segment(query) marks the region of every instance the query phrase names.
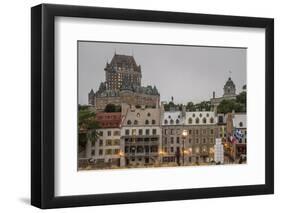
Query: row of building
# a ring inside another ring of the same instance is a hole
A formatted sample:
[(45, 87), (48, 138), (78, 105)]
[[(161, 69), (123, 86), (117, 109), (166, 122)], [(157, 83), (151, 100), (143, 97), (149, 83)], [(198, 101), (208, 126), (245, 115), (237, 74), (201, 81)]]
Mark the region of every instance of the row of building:
[[(93, 164), (100, 168), (116, 166), (126, 167), (149, 166), (170, 165), (209, 164), (215, 161), (215, 144), (216, 138), (221, 138), (230, 162), (233, 162), (242, 155), (246, 153), (246, 140), (247, 136), (246, 127), (246, 115), (232, 112), (225, 115), (221, 114), (216, 115), (213, 111), (201, 111), (189, 112), (184, 109), (181, 111), (165, 111), (163, 105), (159, 108), (137, 107), (123, 103), (121, 112), (97, 112), (96, 119), (100, 125), (98, 130), (99, 138), (93, 143), (89, 142), (85, 153), (80, 153), (80, 160), (90, 160)], [(234, 142), (230, 139), (237, 129), (243, 132), (243, 138)]]
[[(105, 70), (105, 81), (100, 83), (99, 89), (95, 92), (91, 90), (88, 95), (89, 105), (93, 108), (96, 113), (96, 119), (100, 126), (98, 130), (99, 138), (93, 143), (89, 141), (85, 150), (79, 153), (79, 162), (90, 162), (98, 168), (105, 168), (115, 166), (126, 167), (172, 165), (205, 164), (214, 162), (216, 153), (216, 140), (219, 139), (223, 142), (223, 154), (230, 163), (233, 162), (242, 155), (246, 155), (246, 114), (238, 114), (233, 112), (226, 114), (217, 114), (217, 107), (221, 101), (236, 99), (236, 89), (234, 83), (230, 77), (224, 85), (222, 97), (216, 97), (213, 91), (213, 96), (210, 100), (212, 107), (211, 111), (198, 111), (192, 112), (186, 111), (184, 106), (181, 111), (176, 109), (164, 110), (164, 103), (160, 104), (160, 94), (155, 86), (142, 86), (141, 81), (142, 77), (141, 66), (136, 63), (133, 56), (119, 55), (115, 53), (110, 63), (106, 63)], [(121, 112), (105, 112), (105, 109), (108, 104), (113, 104), (121, 107)], [(241, 137), (232, 137), (238, 129)]]

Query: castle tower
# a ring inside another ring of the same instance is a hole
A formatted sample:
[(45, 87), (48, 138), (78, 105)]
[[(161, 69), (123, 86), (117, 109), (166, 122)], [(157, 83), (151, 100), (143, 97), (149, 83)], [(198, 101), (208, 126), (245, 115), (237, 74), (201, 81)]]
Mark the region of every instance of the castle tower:
[(124, 84), (128, 85), (129, 84), (133, 87), (140, 87), (141, 85), (141, 66), (136, 64), (134, 57), (132, 56), (123, 55), (115, 54), (112, 59), (110, 63), (107, 63), (105, 69), (104, 69), (106, 73), (106, 89), (109, 90), (120, 90), (123, 84)]
[(223, 97), (236, 96), (236, 87), (234, 83), (231, 78), (230, 76), (224, 86), (224, 92)]

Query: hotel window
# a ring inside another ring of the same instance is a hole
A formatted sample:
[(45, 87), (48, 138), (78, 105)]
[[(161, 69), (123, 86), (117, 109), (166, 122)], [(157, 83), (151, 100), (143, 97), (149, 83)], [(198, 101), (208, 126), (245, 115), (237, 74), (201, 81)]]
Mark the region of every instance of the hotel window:
[(143, 130), (141, 129), (139, 129), (139, 135), (142, 135), (143, 134)]
[(164, 140), (164, 144), (167, 144), (167, 137), (165, 137)]
[(175, 123), (174, 122), (171, 118), (170, 123), (171, 124)]
[(198, 130), (195, 131), (197, 136), (199, 134), (199, 130)]
[(134, 122), (134, 125), (137, 125), (138, 123), (138, 121), (136, 119)]
[(153, 129), (152, 132), (153, 135), (156, 135), (156, 131), (157, 133), (156, 129)]
[(199, 118), (196, 118), (196, 124), (199, 124)]
[(197, 137), (196, 139), (196, 143), (198, 144), (199, 143), (199, 139)]
[(188, 121), (189, 124), (192, 124), (192, 118), (189, 118)]
[(152, 120), (152, 124), (156, 124), (156, 121), (154, 120)]
[(99, 146), (103, 146), (103, 140), (99, 140)]
[(145, 124), (148, 125), (149, 123), (148, 119), (147, 121), (146, 119)]
[(169, 123), (168, 122), (165, 118), (164, 123), (165, 124)]
[(91, 152), (91, 155), (95, 155), (95, 151), (94, 148)]
[(107, 155), (111, 155), (112, 154), (112, 150), (110, 149), (106, 149), (105, 154)]
[(149, 129), (146, 129), (145, 133), (146, 131), (146, 135), (149, 135), (149, 131), (150, 133)]
[(112, 144), (112, 140), (106, 140), (106, 146), (111, 146)]
[(239, 126), (242, 127), (243, 125), (242, 121), (241, 123), (240, 121)]
[(146, 115), (149, 117), (152, 115), (149, 113)]
[(206, 134), (206, 129), (204, 129), (202, 130), (203, 134)]
[(206, 121), (207, 123), (205, 116), (203, 119), (203, 123), (206, 124)]
[(128, 120), (127, 123), (129, 125), (131, 125), (131, 120)]
[(206, 143), (206, 139), (204, 137), (203, 139), (203, 143)]
[(125, 131), (125, 135), (129, 135), (130, 132), (129, 129), (126, 129)]
[(213, 134), (214, 132), (214, 130), (212, 129), (210, 129), (210, 134)]
[(179, 124), (179, 119), (177, 119), (176, 122), (176, 124)]
[(136, 129), (132, 129), (132, 135), (135, 136), (136, 134)]
[(214, 118), (210, 118), (210, 123), (214, 123)]
[(192, 130), (189, 130), (189, 135), (191, 135), (192, 134)]
[(120, 140), (119, 139), (115, 139), (113, 142), (113, 145), (116, 146), (120, 144)]
[(166, 136), (168, 133), (168, 129), (165, 129), (164, 132)]
[(103, 150), (101, 148), (99, 151), (99, 155), (103, 155)]
[(174, 129), (171, 129), (171, 135), (174, 135)]
[(179, 143), (180, 143), (180, 137), (177, 137), (176, 142)]
[(111, 131), (108, 131), (107, 134), (109, 136), (111, 136)]
[(119, 136), (120, 135), (120, 131), (114, 131), (113, 135), (115, 136)]
[(119, 149), (114, 149), (114, 153), (115, 155), (119, 154)]
[(174, 137), (172, 137), (170, 139), (172, 145), (174, 142)]
[(190, 137), (189, 141), (190, 145), (192, 143), (192, 139)]
[(170, 149), (173, 154), (174, 151), (174, 147), (171, 147)]
[(99, 131), (99, 136), (103, 136), (103, 131)]

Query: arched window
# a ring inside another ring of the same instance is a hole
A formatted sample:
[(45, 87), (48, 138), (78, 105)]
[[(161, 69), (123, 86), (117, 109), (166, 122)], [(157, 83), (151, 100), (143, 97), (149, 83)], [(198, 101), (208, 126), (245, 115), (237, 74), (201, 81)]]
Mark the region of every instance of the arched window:
[(240, 121), (239, 126), (242, 127), (243, 125), (242, 121), (241, 123)]
[(138, 121), (136, 119), (134, 122), (134, 125), (137, 125), (138, 123)]
[(212, 116), (210, 119), (210, 123), (214, 123), (214, 118)]
[(199, 118), (196, 118), (196, 124), (199, 124)]
[(140, 113), (137, 113), (137, 117), (140, 117)]
[(202, 114), (200, 112), (199, 117), (202, 117)]
[(167, 124), (168, 124), (168, 122), (165, 118), (164, 123)]
[(170, 122), (170, 124), (173, 124), (174, 122), (175, 121), (171, 119)]
[(192, 116), (195, 117), (195, 116), (194, 112)]
[(206, 121), (207, 123), (205, 116), (203, 119), (203, 123), (206, 124)]
[(152, 124), (156, 124), (156, 121), (154, 120), (152, 120)]
[(209, 117), (209, 113), (207, 113), (206, 116)]
[(176, 122), (176, 124), (179, 124), (179, 119), (177, 119)]
[(192, 124), (192, 118), (189, 118), (188, 121), (189, 124)]
[(148, 119), (147, 121), (146, 119), (145, 124), (148, 125), (149, 123)]
[(152, 115), (149, 113), (146, 115), (149, 117)]
[(131, 120), (128, 120), (127, 123), (129, 125), (133, 124), (132, 123)]

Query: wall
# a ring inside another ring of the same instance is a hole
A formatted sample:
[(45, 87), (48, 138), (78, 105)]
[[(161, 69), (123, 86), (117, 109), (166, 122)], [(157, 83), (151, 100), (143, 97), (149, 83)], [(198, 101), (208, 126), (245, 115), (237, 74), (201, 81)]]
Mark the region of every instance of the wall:
[[(1, 212), (39, 212), (39, 210), (29, 205), (30, 189), (30, 7), (42, 2), (35, 0), (23, 1), (3, 1), (1, 4), (1, 41), (1, 76), (0, 80), (1, 102), (0, 118), (1, 132), (0, 166), (1, 164), (0, 188)], [(275, 195), (212, 199), (185, 201), (122, 205), (80, 208), (52, 210), (49, 212), (121, 212), (125, 213), (134, 211), (143, 212), (155, 211), (170, 212), (174, 211), (185, 212), (226, 212), (230, 213), (245, 212), (267, 212), (272, 211), (281, 207), (280, 200), (281, 196), (281, 169), (280, 171), (281, 153), (280, 136), (276, 133), (275, 138), (276, 185)], [(149, 1), (137, 0), (133, 1), (127, 0), (121, 0), (117, 1), (111, 0), (104, 1), (84, 0), (77, 1), (73, 0), (60, 0), (54, 1), (45, 0), (46, 3), (91, 5), (96, 6), (119, 7), (161, 10), (184, 11), (189, 12), (219, 14), (252, 16), (275, 17), (275, 50), (276, 58), (280, 58), (281, 44), (280, 46), (281, 30), (281, 17), (279, 1), (268, 0), (260, 1), (231, 0), (229, 1), (219, 0), (205, 1), (201, 0), (193, 1), (181, 0), (167, 1), (169, 0)], [(276, 84), (275, 105), (275, 109), (281, 109), (281, 86), (276, 83), (281, 81), (280, 68), (280, 62), (276, 59), (275, 68), (276, 72), (275, 79)], [(275, 130), (281, 129), (280, 116), (280, 110), (275, 112)]]

